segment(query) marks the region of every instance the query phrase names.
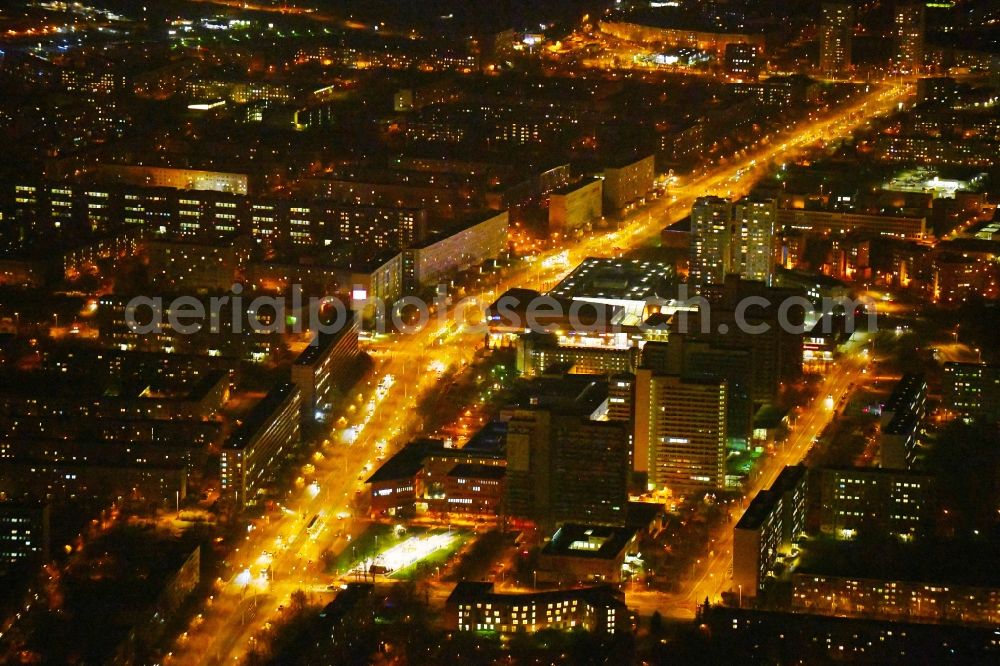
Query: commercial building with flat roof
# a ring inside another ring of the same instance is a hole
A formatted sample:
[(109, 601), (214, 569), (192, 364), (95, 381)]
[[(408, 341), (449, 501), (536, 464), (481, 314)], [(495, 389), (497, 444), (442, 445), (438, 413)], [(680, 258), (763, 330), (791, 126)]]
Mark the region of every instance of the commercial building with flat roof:
[(558, 528), (540, 552), (537, 568), (538, 582), (568, 584), (578, 584), (586, 582), (618, 583), (622, 580), (626, 556), (635, 551), (638, 532), (636, 528), (565, 523)]
[(468, 514), (490, 517), (500, 513), (506, 475), (505, 462), (502, 452), (491, 448), (470, 447), (458, 448), (446, 447), (443, 441), (434, 439), (419, 439), (406, 445), (382, 464), (366, 481), (370, 492), (370, 514), (376, 518), (409, 514)]
[[(924, 240), (928, 235), (925, 217), (908, 217), (822, 210), (810, 210), (790, 208), (778, 208), (776, 220), (778, 227), (825, 235), (843, 235), (853, 232), (864, 232), (890, 237), (911, 240)], [(888, 139), (895, 141), (897, 137)]]

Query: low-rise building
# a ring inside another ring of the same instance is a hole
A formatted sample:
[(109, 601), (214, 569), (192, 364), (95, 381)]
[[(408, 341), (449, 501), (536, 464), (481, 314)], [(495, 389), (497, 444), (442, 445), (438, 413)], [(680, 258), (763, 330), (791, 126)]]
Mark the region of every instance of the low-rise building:
[(446, 603), (446, 624), (450, 629), (460, 631), (494, 632), (504, 636), (511, 636), (520, 632), (533, 633), (543, 630), (562, 630), (584, 629), (596, 634), (610, 634), (631, 632), (633, 624), (630, 613), (625, 605), (623, 593), (610, 586), (600, 586), (529, 593), (502, 593), (494, 591), (493, 582), (463, 582), (456, 585)]
[(627, 555), (635, 551), (638, 531), (631, 527), (615, 527), (566, 523), (558, 528), (540, 553), (537, 568), (537, 578), (538, 582), (575, 584), (590, 582), (619, 583), (623, 577), (623, 569)]
[(451, 514), (467, 514), (494, 518), (500, 511), (505, 486), (506, 466), (502, 453), (492, 447), (481, 448), (467, 445), (463, 448), (449, 448), (441, 440), (421, 439), (408, 444), (382, 464), (366, 481), (370, 489), (370, 514), (376, 518), (391, 516), (422, 514), (445, 517)]

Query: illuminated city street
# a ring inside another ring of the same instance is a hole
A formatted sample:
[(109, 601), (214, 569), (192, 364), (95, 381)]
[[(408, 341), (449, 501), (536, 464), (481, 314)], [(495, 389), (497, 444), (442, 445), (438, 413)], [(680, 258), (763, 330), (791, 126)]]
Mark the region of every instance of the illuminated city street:
[[(318, 571), (319, 555), (328, 548), (338, 550), (349, 545), (345, 538), (333, 536), (335, 531), (351, 534), (352, 525), (335, 517), (338, 511), (346, 510), (352, 496), (363, 489), (364, 467), (374, 460), (379, 442), (388, 442), (391, 450), (419, 432), (420, 417), (412, 411), (422, 395), (438, 386), (436, 376), (424, 370), (432, 363), (455, 368), (471, 361), (482, 336), (458, 336), (441, 348), (430, 344), (441, 335), (441, 324), (435, 322), (413, 335), (394, 336), (374, 347), (383, 363), (374, 378), (393, 376), (393, 384), (377, 404), (369, 422), (348, 447), (337, 444), (339, 433), (331, 433), (332, 445), (324, 450), (328, 457), (316, 470), (318, 492), (307, 489), (285, 503), (289, 511), (271, 517), (269, 523), (258, 524), (234, 558), (236, 571), (251, 565), (262, 550), (275, 550), (269, 593), (252, 618), (230, 615), (223, 630), (216, 632), (211, 648), (188, 656), (179, 650), (175, 663), (195, 662), (214, 663), (230, 654), (238, 656), (247, 645), (247, 638), (260, 629), (286, 601), (289, 594), (300, 587), (323, 590), (328, 579)], [(754, 169), (763, 169), (768, 162), (792, 159), (818, 140), (839, 136), (906, 99), (908, 88), (878, 89), (826, 120), (807, 123), (789, 136), (776, 137), (760, 152), (711, 172), (687, 184), (632, 215), (620, 229), (538, 255), (530, 266), (517, 270), (477, 297), (485, 306), (496, 295), (513, 286), (544, 289), (554, 284), (585, 256), (600, 256), (613, 246), (620, 252), (641, 244), (666, 225), (684, 216), (695, 197), (714, 188), (746, 190), (752, 185)], [(693, 616), (694, 603), (728, 589), (726, 573), (732, 560), (725, 543), (719, 543), (716, 552), (690, 591), (677, 600), (655, 596), (647, 602), (647, 595), (638, 596), (640, 611), (679, 609), (674, 614)], [(799, 461), (830, 416), (818, 402), (802, 415), (793, 439), (777, 459), (771, 460), (757, 484), (778, 473), (782, 465)], [(834, 394), (841, 395), (859, 368), (844, 363), (827, 381)], [(312, 537), (306, 533), (306, 523), (312, 515), (320, 515), (320, 526)], [(224, 589), (223, 595), (244, 595), (243, 588), (235, 581)], [(567, 260), (547, 268), (535, 269), (556, 255)], [(745, 174), (735, 185), (731, 182), (737, 171)]]
[(206, 666), (276, 664), (640, 664), (997, 662), (1000, 615), (1000, 110), (1000, 7), (990, 0), (780, 3), (727, 0), (388, 3), (340, 0), (172, 0), (165, 2), (12, 0), (0, 15), (0, 441), (0, 663)]

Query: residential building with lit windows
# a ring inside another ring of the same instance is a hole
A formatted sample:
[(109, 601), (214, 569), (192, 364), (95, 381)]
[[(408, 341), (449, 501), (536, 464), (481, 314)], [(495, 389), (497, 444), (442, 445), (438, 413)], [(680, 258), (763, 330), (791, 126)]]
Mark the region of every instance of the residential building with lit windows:
[(158, 238), (149, 239), (145, 244), (150, 276), (158, 286), (169, 291), (195, 290), (228, 291), (245, 269), (251, 257), (253, 242), (248, 236), (231, 235), (216, 239), (189, 240)]
[(792, 574), (792, 608), (800, 612), (816, 612), (852, 616), (898, 618), (913, 621), (954, 622), (995, 626), (1000, 620), (1000, 585), (984, 587), (944, 583), (933, 583), (893, 579), (874, 578), (869, 575), (849, 576), (802, 572)]
[(360, 354), (358, 346), (358, 320), (353, 313), (346, 313), (347, 320), (338, 331), (318, 331), (311, 342), (294, 361), (291, 368), (291, 380), (301, 392), (303, 421), (324, 421), (338, 391), (348, 389), (347, 382), (353, 377)]
[(782, 526), (782, 495), (774, 490), (762, 490), (755, 496), (734, 528), (733, 549), (733, 587), (737, 589), (741, 596), (753, 597), (763, 589), (769, 575), (773, 572), (781, 544)]
[(565, 234), (577, 231), (599, 220), (602, 213), (602, 181), (598, 179), (587, 179), (578, 183), (569, 184), (553, 191), (549, 197), (549, 233)]
[(652, 154), (638, 159), (630, 159), (618, 161), (605, 167), (603, 178), (603, 204), (604, 210), (613, 213), (621, 211), (645, 198), (653, 188), (655, 173), (655, 159)]
[(184, 190), (204, 190), (248, 195), (249, 179), (247, 174), (156, 166), (104, 163), (95, 167), (95, 175), (102, 180), (128, 185), (151, 187), (166, 187)]
[(785, 466), (770, 489), (758, 492), (734, 528), (733, 551), (733, 587), (743, 596), (753, 597), (763, 589), (768, 577), (775, 572), (775, 565), (785, 556), (791, 553), (793, 544), (803, 533), (805, 528), (807, 481), (807, 470), (803, 465)]
[(897, 67), (902, 71), (913, 73), (918, 72), (923, 68), (925, 57), (925, 44), (926, 2), (900, 2), (895, 6), (894, 24), (896, 52), (894, 60)]
[(760, 73), (763, 65), (760, 47), (754, 44), (731, 43), (726, 45), (724, 60), (726, 74), (733, 78), (747, 80), (756, 79)]
[(944, 304), (960, 304), (971, 298), (990, 297), (997, 292), (997, 272), (993, 261), (972, 255), (947, 252), (940, 252), (932, 260), (933, 279), (932, 288), (932, 295), (935, 301)]
[(880, 419), (879, 454), (879, 466), (884, 468), (899, 469), (911, 469), (916, 459), (918, 440), (926, 413), (927, 391), (927, 383), (923, 373), (906, 373), (897, 383), (890, 397), (882, 406)]
[(733, 204), (733, 237), (730, 242), (731, 250), (731, 259), (730, 272), (738, 273), (745, 279), (763, 282), (770, 286), (773, 278), (775, 265), (775, 235), (777, 208), (775, 200), (769, 199), (745, 198)]
[(996, 163), (997, 142), (975, 138), (966, 138), (958, 139), (929, 136), (900, 136), (880, 135), (874, 140), (872, 154), (877, 160), (888, 163), (916, 164), (931, 166), (948, 166), (991, 167)]
[(284, 383), (276, 386), (256, 404), (223, 446), (221, 460), (221, 494), (232, 500), (237, 507), (243, 508), (257, 504), (277, 478), (277, 474), (284, 460), (294, 452), (300, 444), (301, 398), (298, 388), (292, 383)]
[(543, 630), (567, 631), (581, 629), (597, 634), (631, 633), (633, 627), (631, 615), (625, 604), (623, 593), (610, 586), (600, 586), (529, 593), (502, 593), (494, 591), (494, 584), (489, 582), (460, 582), (453, 590), (446, 603), (446, 624), (451, 630), (464, 631), (494, 632), (506, 638), (520, 632), (533, 633)]
[(104, 506), (120, 501), (160, 504), (165, 507), (175, 506), (175, 502), (184, 500), (187, 493), (187, 468), (182, 464), (170, 466), (140, 465), (106, 465), (63, 460), (54, 462), (46, 461), (0, 461), (0, 492), (10, 497), (44, 497), (54, 502), (95, 503)]
[(979, 363), (946, 362), (944, 366), (944, 372), (942, 390), (942, 403), (947, 410), (966, 418), (980, 417), (993, 421), (1000, 421), (1000, 367)]
[(906, 541), (877, 539), (863, 543), (829, 542), (812, 544), (805, 549), (797, 570), (791, 575), (792, 591), (791, 608), (794, 612), (914, 622), (987, 626), (994, 630), (1000, 621), (1000, 580), (995, 565), (998, 555), (997, 544), (988, 539), (955, 537), (942, 539), (931, 538)]
[(185, 238), (203, 242), (205, 237), (245, 235), (270, 246), (325, 247), (338, 242), (350, 242), (361, 248), (384, 249), (407, 247), (425, 238), (428, 231), (427, 210), (400, 206), (395, 203), (383, 206), (359, 205), (301, 197), (284, 198), (255, 196), (208, 190), (178, 189), (175, 182), (166, 187), (118, 184), (102, 185), (33, 181), (0, 187), (0, 216), (20, 238), (47, 238), (53, 233), (81, 236), (93, 243), (93, 235), (145, 232), (147, 238)]
[(50, 553), (50, 504), (42, 504), (6, 501), (0, 501), (0, 572), (10, 567), (22, 564), (40, 564), (48, 561)]
[(885, 534), (908, 538), (933, 530), (931, 523), (936, 505), (933, 476), (916, 472), (870, 467), (825, 467), (817, 470), (820, 502), (820, 531), (841, 539), (850, 539), (862, 532), (870, 534)]
[(840, 75), (849, 72), (851, 65), (852, 36), (855, 16), (854, 7), (848, 3), (831, 3), (822, 3), (819, 32), (820, 38), (820, 71), (827, 75)]
[(731, 271), (731, 244), (733, 240), (732, 226), (733, 222), (733, 205), (729, 200), (713, 196), (698, 198), (691, 209), (691, 246), (690, 250), (688, 283), (697, 294), (707, 284), (724, 282), (725, 276)]
[(508, 245), (509, 216), (507, 211), (497, 212), (492, 211), (472, 217), (452, 227), (427, 236), (423, 241), (416, 243), (404, 250), (402, 258), (403, 262), (404, 282), (410, 291), (431, 285), (455, 273), (480, 265), (488, 260), (498, 258), (506, 252)]

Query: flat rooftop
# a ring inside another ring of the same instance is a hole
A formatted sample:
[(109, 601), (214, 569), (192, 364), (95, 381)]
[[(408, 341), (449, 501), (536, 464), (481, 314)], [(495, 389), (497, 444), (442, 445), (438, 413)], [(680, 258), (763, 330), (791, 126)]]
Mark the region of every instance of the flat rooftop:
[(673, 266), (667, 263), (641, 260), (595, 258), (589, 257), (579, 264), (571, 273), (548, 292), (549, 297), (568, 299), (608, 299), (626, 301), (637, 301), (652, 297), (666, 297), (669, 292), (668, 287), (676, 280)]
[(250, 440), (268, 421), (274, 413), (297, 388), (292, 383), (279, 383), (266, 396), (256, 403), (249, 413), (243, 420), (242, 425), (234, 431), (226, 442), (225, 447), (231, 449), (239, 449), (245, 447)]
[(634, 527), (615, 527), (570, 523), (566, 523), (559, 528), (542, 550), (542, 554), (569, 557), (579, 557), (593, 559), (614, 559), (619, 556), (635, 536), (638, 530)]
[(411, 478), (423, 468), (426, 457), (436, 451), (444, 450), (444, 441), (435, 439), (421, 439), (409, 443), (388, 459), (365, 481), (369, 484)]
[(736, 525), (736, 529), (744, 529), (751, 530), (759, 528), (766, 518), (773, 510), (775, 503), (779, 501), (781, 497), (781, 493), (773, 489), (760, 491), (754, 498)]

